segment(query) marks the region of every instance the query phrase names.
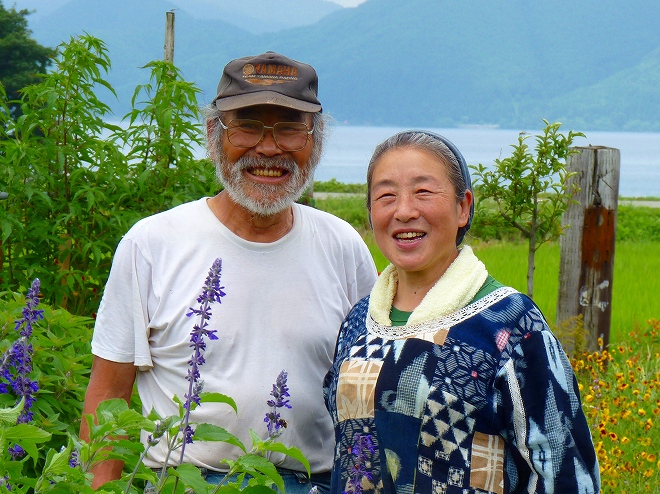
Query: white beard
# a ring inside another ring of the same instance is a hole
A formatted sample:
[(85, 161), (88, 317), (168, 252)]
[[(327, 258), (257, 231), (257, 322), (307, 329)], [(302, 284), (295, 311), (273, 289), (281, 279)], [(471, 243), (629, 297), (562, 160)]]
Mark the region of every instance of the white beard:
[[(253, 213), (260, 216), (272, 216), (285, 210), (297, 200), (311, 184), (313, 180), (313, 172), (316, 165), (311, 158), (303, 172), (294, 160), (282, 157), (258, 158), (243, 156), (234, 163), (229, 163), (223, 155), (216, 165), (216, 175), (233, 201)], [(243, 171), (251, 168), (274, 169), (285, 169), (290, 173), (286, 184), (278, 185), (246, 182), (243, 177)]]

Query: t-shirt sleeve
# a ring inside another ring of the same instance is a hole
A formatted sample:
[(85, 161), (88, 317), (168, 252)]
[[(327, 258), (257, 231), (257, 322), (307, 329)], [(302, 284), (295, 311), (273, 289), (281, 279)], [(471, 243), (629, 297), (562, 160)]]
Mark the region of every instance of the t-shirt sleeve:
[(107, 360), (126, 363), (132, 362), (139, 367), (153, 367), (149, 346), (149, 316), (148, 305), (151, 283), (151, 267), (134, 238), (127, 234), (119, 244), (114, 257), (108, 281), (104, 291), (96, 321), (92, 341), (92, 353)]

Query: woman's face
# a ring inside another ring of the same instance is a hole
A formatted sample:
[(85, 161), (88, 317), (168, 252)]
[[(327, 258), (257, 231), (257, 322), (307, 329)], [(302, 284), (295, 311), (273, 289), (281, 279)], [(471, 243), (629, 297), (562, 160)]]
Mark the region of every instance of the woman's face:
[(457, 201), (455, 189), (448, 177), (445, 164), (431, 152), (411, 147), (390, 149), (380, 157), (374, 167), (371, 185), (371, 217), (375, 240), (382, 253), (400, 272), (438, 279), (458, 255), (456, 240), (458, 228), (467, 224), (472, 196), (469, 190), (462, 201)]

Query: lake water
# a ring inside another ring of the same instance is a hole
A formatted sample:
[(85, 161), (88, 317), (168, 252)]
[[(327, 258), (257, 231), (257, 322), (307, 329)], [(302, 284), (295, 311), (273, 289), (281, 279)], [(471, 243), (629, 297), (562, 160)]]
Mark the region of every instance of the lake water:
[[(584, 131), (586, 138), (579, 138), (574, 141), (574, 146), (604, 146), (619, 149), (621, 154), (620, 185), (619, 195), (629, 197), (660, 197), (660, 133), (588, 132)], [(394, 127), (376, 127), (338, 126), (331, 127), (324, 151), (324, 155), (315, 174), (315, 179), (323, 181), (334, 178), (342, 183), (365, 183), (367, 165), (375, 146), (386, 138), (403, 129)], [(426, 129), (440, 134), (452, 141), (460, 150), (469, 164), (475, 165), (480, 163), (487, 167), (493, 164), (494, 159), (508, 157), (511, 153), (511, 145), (517, 143), (519, 130), (513, 130), (482, 128), (450, 128), (446, 129)], [(532, 130), (526, 142), (532, 150), (536, 144), (534, 136), (541, 131)]]

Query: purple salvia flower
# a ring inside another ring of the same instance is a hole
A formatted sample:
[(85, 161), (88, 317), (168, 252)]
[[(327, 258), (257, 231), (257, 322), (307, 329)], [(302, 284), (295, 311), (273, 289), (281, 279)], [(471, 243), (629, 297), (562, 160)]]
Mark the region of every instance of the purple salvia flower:
[(4, 487), (7, 491), (11, 491), (12, 490), (12, 486), (9, 481), (10, 480), (8, 475), (4, 475), (6, 476), (0, 477), (0, 487)]
[(77, 450), (73, 450), (70, 455), (69, 461), (69, 465), (71, 468), (75, 468), (79, 466), (80, 464), (79, 460), (78, 451)]
[(369, 459), (370, 455), (375, 455), (376, 448), (373, 442), (371, 434), (362, 434), (356, 433), (353, 437), (353, 445), (350, 452), (355, 457), (354, 461), (349, 470), (349, 478), (347, 488), (342, 494), (362, 494), (362, 479), (366, 477), (369, 480), (373, 480), (373, 476), (367, 469), (370, 464)]
[(7, 450), (13, 460), (18, 460), (24, 456), (25, 455), (25, 451), (20, 445), (16, 444), (15, 445), (8, 447), (8, 449)]
[(200, 394), (204, 383), (200, 379), (199, 367), (206, 363), (202, 352), (206, 350), (205, 336), (212, 340), (217, 340), (216, 330), (208, 330), (208, 322), (212, 316), (211, 304), (215, 302), (221, 303), (221, 298), (225, 296), (224, 288), (220, 284), (222, 261), (218, 258), (213, 263), (210, 269), (201, 293), (197, 300), (200, 305), (197, 309), (191, 307), (186, 316), (190, 317), (195, 315), (199, 316), (199, 322), (194, 325), (190, 337), (190, 346), (194, 351), (188, 363), (188, 374), (186, 378), (189, 382), (188, 392), (184, 396), (185, 400), (184, 407), (186, 411), (184, 419), (184, 426), (182, 430), (184, 438), (184, 445), (181, 452), (181, 462), (183, 462), (185, 445), (193, 442), (194, 429), (189, 424), (190, 413), (192, 404), (200, 405)]
[(35, 278), (26, 296), (26, 305), (22, 312), (23, 317), (15, 322), (16, 322), (15, 330), (19, 330), (24, 324), (25, 326), (21, 332), (21, 336), (28, 338), (32, 335), (33, 324), (44, 317), (44, 310), (37, 310), (36, 308), (39, 304), (40, 280)]
[(283, 370), (279, 375), (270, 394), (274, 399), (268, 400), (266, 404), (272, 408), (265, 416), (264, 421), (267, 425), (269, 438), (275, 438), (279, 436), (287, 426), (286, 422), (279, 414), (278, 409), (283, 407), (292, 408), (287, 399), (290, 395), (288, 391), (287, 380), (288, 373)]
[(38, 390), (38, 381), (33, 381), (28, 377), (32, 370), (32, 361), (33, 347), (29, 340), (32, 334), (33, 324), (44, 317), (44, 311), (36, 309), (39, 303), (40, 280), (36, 277), (26, 295), (26, 304), (22, 312), (22, 317), (15, 321), (15, 330), (20, 332), (20, 336), (6, 352), (0, 366), (0, 376), (7, 383), (0, 383), (0, 393), (8, 393), (12, 391), (19, 399), (24, 398), (24, 407), (16, 423), (25, 423), (31, 421), (33, 417), (31, 409), (36, 400), (34, 396)]

